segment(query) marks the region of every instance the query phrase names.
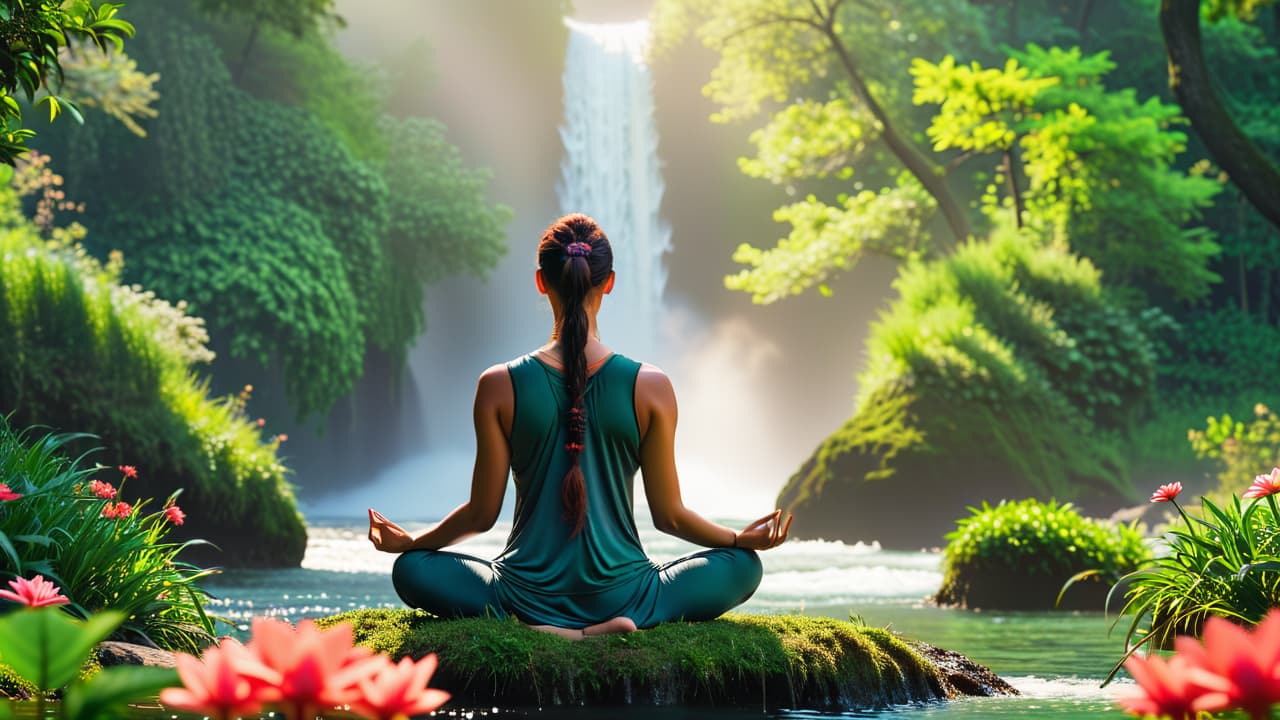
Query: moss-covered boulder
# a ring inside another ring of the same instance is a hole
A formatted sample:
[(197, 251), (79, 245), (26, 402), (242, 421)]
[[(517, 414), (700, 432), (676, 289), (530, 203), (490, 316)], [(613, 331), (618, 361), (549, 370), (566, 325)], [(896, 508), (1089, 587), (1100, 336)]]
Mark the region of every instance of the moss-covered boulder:
[(1123, 461), (1124, 435), (1146, 409), (1154, 380), (1154, 349), (1144, 329), (1163, 316), (1130, 312), (1103, 292), (1096, 269), (1086, 260), (1011, 230), (965, 246), (944, 260), (906, 266), (895, 285), (901, 296), (873, 327), (855, 415), (819, 446), (782, 490), (778, 502), (796, 515), (795, 536), (878, 542), (887, 547), (915, 549), (940, 545), (958, 510), (988, 498), (1055, 497), (1092, 509), (1112, 508), (1134, 499)]
[(559, 705), (686, 704), (748, 707), (842, 709), (875, 707), (953, 697), (962, 694), (1017, 694), (1011, 687), (984, 669), (930, 646), (912, 644), (883, 629), (822, 617), (729, 615), (713, 622), (670, 623), (645, 631), (573, 641), (533, 630), (513, 620), (482, 619), (442, 620), (416, 610), (355, 610), (319, 621), (322, 626), (351, 622), (358, 643), (396, 657), (437, 654), (441, 662), (431, 685), (451, 692), (457, 705), (517, 707)]
[[(1107, 607), (1107, 594), (1118, 578), (1141, 567), (1152, 555), (1142, 536), (1134, 527), (1084, 518), (1069, 504), (1031, 500), (983, 506), (957, 522), (957, 529), (948, 535), (949, 543), (944, 552), (944, 581), (935, 598), (938, 603), (976, 609), (1044, 610), (1055, 608), (1100, 611)], [(1121, 593), (1111, 599), (1116, 610), (1123, 598)], [(1080, 578), (1064, 590), (1064, 585), (1081, 574)]]

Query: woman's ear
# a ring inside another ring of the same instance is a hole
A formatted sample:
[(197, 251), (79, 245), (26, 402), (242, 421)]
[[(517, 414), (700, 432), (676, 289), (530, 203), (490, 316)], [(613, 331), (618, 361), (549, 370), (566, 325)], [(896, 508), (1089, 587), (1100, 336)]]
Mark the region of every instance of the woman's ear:
[(535, 282), (538, 292), (544, 295), (548, 294), (548, 292), (540, 269), (535, 271)]
[(612, 270), (609, 276), (605, 282), (603, 286), (603, 294), (609, 294), (614, 286), (615, 279), (616, 275)]

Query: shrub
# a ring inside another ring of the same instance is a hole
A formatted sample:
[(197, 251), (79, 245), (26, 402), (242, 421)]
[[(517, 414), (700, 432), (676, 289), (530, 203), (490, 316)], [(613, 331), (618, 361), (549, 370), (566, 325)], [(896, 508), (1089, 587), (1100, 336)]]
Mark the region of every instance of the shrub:
[[(1113, 582), (1151, 557), (1141, 534), (1134, 527), (1107, 523), (1083, 517), (1068, 503), (1043, 502), (1028, 499), (1016, 502), (1002, 502), (994, 507), (984, 503), (981, 509), (970, 508), (971, 515), (957, 521), (957, 529), (946, 536), (949, 542), (944, 552), (944, 581), (935, 599), (940, 603), (977, 608), (1044, 608), (1053, 606), (1063, 584), (1084, 572)], [(1071, 605), (1100, 610), (1104, 605), (1075, 601)], [(1073, 600), (1072, 592), (1062, 594), (1065, 600)]]
[[(257, 427), (246, 419), (237, 400), (209, 398), (206, 383), (193, 375), (196, 363), (210, 358), (200, 320), (138, 288), (122, 286), (116, 280), (117, 265), (102, 266), (72, 248), (48, 246), (24, 220), (0, 224), (0, 410), (12, 413), (11, 421), (20, 426), (41, 425), (57, 430), (92, 430), (101, 440), (107, 465), (137, 461), (142, 475), (128, 487), (138, 497), (167, 497), (176, 486), (185, 488), (184, 502), (194, 510), (181, 535), (208, 538), (223, 548), (222, 562), (239, 565), (297, 565), (305, 548), (305, 528), (276, 457), (277, 441), (264, 442)], [(15, 197), (0, 193), (0, 217), (14, 217)]]
[(1125, 578), (1127, 587), (1122, 615), (1132, 616), (1126, 632), (1126, 658), (1145, 643), (1167, 648), (1176, 635), (1198, 635), (1205, 621), (1212, 616), (1220, 616), (1241, 624), (1258, 624), (1271, 608), (1280, 607), (1280, 523), (1274, 496), (1267, 496), (1265, 502), (1250, 500), (1245, 504), (1234, 494), (1222, 506), (1202, 497), (1200, 517), (1189, 516), (1177, 503), (1175, 490), (1171, 498), (1182, 519), (1164, 536), (1165, 552)]
[(1213, 461), (1218, 467), (1219, 488), (1212, 495), (1221, 499), (1233, 494), (1252, 482), (1257, 467), (1272, 467), (1280, 465), (1280, 417), (1266, 405), (1257, 402), (1253, 409), (1253, 417), (1249, 422), (1233, 419), (1229, 413), (1218, 418), (1209, 417), (1203, 430), (1191, 430), (1188, 434), (1191, 446), (1197, 457)]
[[(118, 610), (124, 620), (117, 634), (129, 639), (149, 641), (167, 649), (194, 651), (214, 640), (214, 625), (202, 608), (208, 594), (195, 583), (207, 573), (176, 558), (185, 545), (165, 540), (172, 525), (165, 508), (145, 514), (146, 500), (125, 511), (113, 487), (109, 497), (103, 485), (90, 485), (92, 476), (103, 470), (66, 457), (61, 451), (75, 436), (50, 434), (40, 438), (28, 431), (15, 432), (4, 419), (0, 419), (0, 481), (17, 497), (0, 503), (0, 581), (40, 574), (56, 582), (71, 601), (69, 608), (83, 619), (100, 610)], [(165, 506), (172, 504), (176, 491)]]

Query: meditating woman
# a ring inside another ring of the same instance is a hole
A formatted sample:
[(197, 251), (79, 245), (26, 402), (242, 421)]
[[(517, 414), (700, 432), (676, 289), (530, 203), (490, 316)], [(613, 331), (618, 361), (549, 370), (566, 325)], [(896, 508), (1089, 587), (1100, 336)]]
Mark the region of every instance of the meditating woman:
[[(555, 320), (549, 343), (513, 361), (487, 369), (479, 379), (474, 409), (477, 450), (470, 499), (416, 538), (371, 508), (369, 538), (379, 550), (400, 554), (391, 578), (404, 603), (446, 617), (511, 615), (536, 628), (571, 638), (648, 628), (665, 621), (712, 619), (750, 598), (762, 579), (757, 552), (785, 542), (791, 521), (778, 510), (737, 531), (707, 520), (683, 505), (674, 458), (677, 405), (671, 383), (663, 371), (613, 352), (598, 339), (596, 320), (603, 298), (614, 287), (611, 244), (594, 220), (580, 213), (562, 216), (545, 231), (538, 247), (537, 289), (549, 297)], [(657, 529), (709, 549), (657, 566), (642, 550), (633, 515), (633, 480), (641, 469), (645, 491)], [(440, 550), (493, 527), (503, 501), (509, 469), (516, 488), (515, 520), (504, 551), (492, 561)]]

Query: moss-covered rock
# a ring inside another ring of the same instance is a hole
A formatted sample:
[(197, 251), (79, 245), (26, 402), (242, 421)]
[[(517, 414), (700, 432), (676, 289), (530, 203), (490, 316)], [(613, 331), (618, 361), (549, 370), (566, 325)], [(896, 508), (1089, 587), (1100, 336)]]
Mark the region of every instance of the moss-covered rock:
[[(694, 704), (722, 706), (839, 709), (875, 707), (953, 697), (960, 694), (1016, 694), (1012, 688), (995, 677), (929, 646), (914, 646), (885, 630), (823, 617), (729, 615), (713, 622), (670, 623), (632, 634), (595, 637), (576, 642), (530, 629), (514, 620), (470, 619), (444, 621), (417, 610), (357, 610), (320, 620), (322, 626), (351, 622), (358, 643), (396, 657), (437, 654), (441, 663), (431, 685), (451, 692), (457, 704), (502, 707), (595, 704)], [(926, 657), (949, 658), (941, 668)]]
[(793, 535), (855, 541), (879, 541), (883, 546), (912, 549), (940, 545), (958, 510), (985, 500), (1033, 496), (1069, 500), (1088, 508), (1113, 508), (1134, 498), (1123, 459), (1124, 434), (1146, 411), (1154, 381), (1154, 350), (1143, 328), (1163, 316), (1142, 317), (1123, 308), (1102, 292), (1097, 271), (1087, 261), (1023, 235), (1005, 231), (984, 242), (968, 244), (943, 261), (907, 266), (895, 284), (901, 296), (873, 327), (855, 415), (818, 447), (783, 489), (777, 502), (796, 515)]
[[(944, 553), (944, 581), (935, 599), (940, 603), (970, 608), (1040, 610), (1058, 607), (1065, 609), (1104, 610), (1109, 589), (1121, 576), (1137, 569), (1152, 556), (1140, 533), (1135, 528), (1082, 517), (1070, 504), (1044, 503), (1029, 499), (992, 507), (985, 504), (957, 522), (957, 529), (947, 536), (950, 541)], [(1080, 573), (1093, 573), (1072, 584), (1064, 593), (1064, 585)], [(1122, 601), (1122, 593), (1112, 598), (1113, 604)]]

